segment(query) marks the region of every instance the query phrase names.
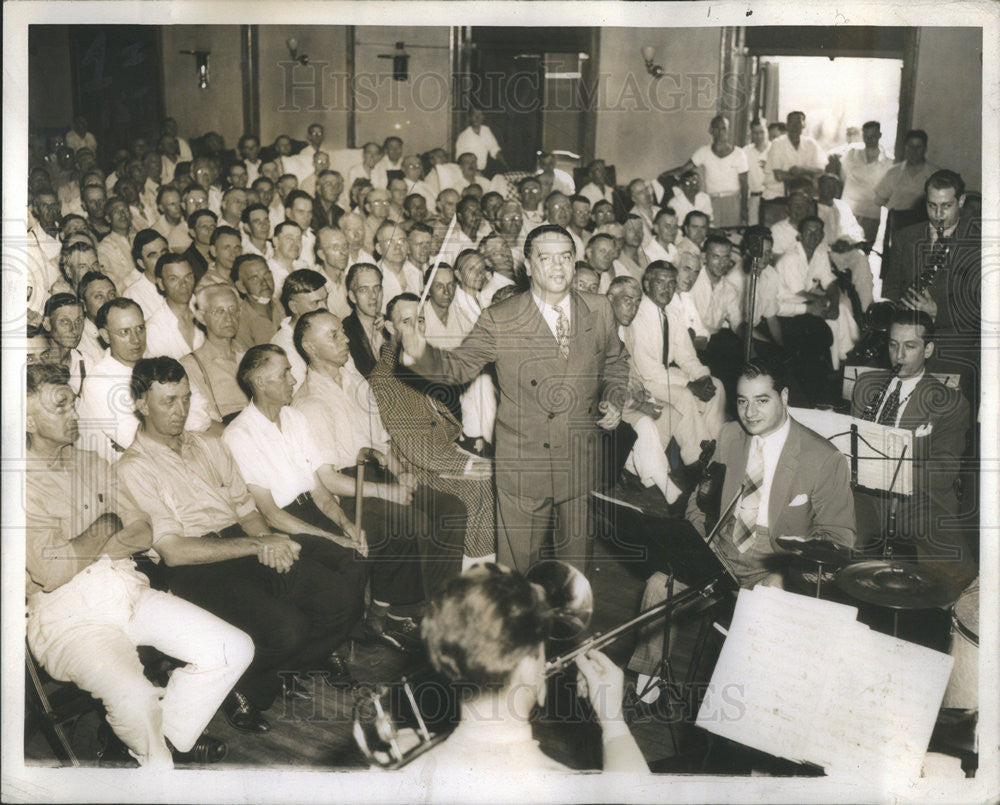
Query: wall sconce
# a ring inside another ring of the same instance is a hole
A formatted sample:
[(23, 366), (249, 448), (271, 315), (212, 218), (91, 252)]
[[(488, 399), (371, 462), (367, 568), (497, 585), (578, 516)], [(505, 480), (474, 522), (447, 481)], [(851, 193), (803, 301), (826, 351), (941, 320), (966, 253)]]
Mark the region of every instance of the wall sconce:
[(393, 53), (389, 54), (379, 54), (378, 58), (383, 59), (393, 59), (393, 79), (396, 81), (404, 81), (408, 80), (408, 61), (410, 57), (404, 50), (404, 43), (400, 41), (395, 43), (395, 49)]
[(195, 55), (198, 79), (198, 85), (200, 89), (207, 89), (209, 85), (209, 61), (210, 51), (200, 50), (180, 50), (180, 54)]
[(648, 73), (655, 78), (660, 78), (664, 73), (662, 66), (653, 63), (656, 50), (654, 46), (644, 46), (641, 51), (645, 62), (646, 69)]
[(291, 59), (304, 66), (309, 65), (309, 58), (307, 54), (298, 54), (298, 43), (296, 37), (289, 37), (286, 41), (286, 46), (288, 49)]

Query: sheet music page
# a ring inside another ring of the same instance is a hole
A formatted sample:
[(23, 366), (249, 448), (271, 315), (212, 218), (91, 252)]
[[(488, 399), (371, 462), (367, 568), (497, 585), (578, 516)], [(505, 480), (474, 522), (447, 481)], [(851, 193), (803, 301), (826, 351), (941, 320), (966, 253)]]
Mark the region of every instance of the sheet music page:
[(712, 678), (710, 692), (726, 691), (729, 699), (738, 699), (743, 711), (740, 718), (724, 718), (717, 699), (706, 697), (695, 723), (715, 734), (789, 760), (819, 764), (831, 775), (917, 780), (953, 662), (950, 656), (873, 631), (856, 621), (856, 608), (760, 586), (751, 591), (741, 589), (731, 627)]

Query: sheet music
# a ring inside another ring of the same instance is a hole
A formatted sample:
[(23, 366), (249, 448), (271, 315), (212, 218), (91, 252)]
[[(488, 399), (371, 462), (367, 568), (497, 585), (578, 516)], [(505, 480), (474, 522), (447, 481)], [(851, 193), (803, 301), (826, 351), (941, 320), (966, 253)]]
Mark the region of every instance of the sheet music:
[[(715, 734), (789, 760), (819, 764), (830, 776), (869, 776), (914, 780), (918, 776), (953, 662), (950, 656), (872, 631), (856, 621), (857, 609), (772, 588), (759, 587), (740, 591), (733, 620), (696, 723)], [(723, 707), (726, 702), (738, 702), (739, 718)]]
[[(906, 429), (891, 427), (830, 411), (789, 407), (789, 413), (793, 419), (827, 439), (844, 455), (849, 464), (852, 450), (850, 430), (852, 425), (858, 425), (858, 485), (874, 490), (887, 491), (891, 485), (893, 492), (904, 495), (912, 495), (912, 476), (913, 432)], [(903, 447), (907, 450), (894, 485), (893, 478), (899, 456), (903, 454)]]

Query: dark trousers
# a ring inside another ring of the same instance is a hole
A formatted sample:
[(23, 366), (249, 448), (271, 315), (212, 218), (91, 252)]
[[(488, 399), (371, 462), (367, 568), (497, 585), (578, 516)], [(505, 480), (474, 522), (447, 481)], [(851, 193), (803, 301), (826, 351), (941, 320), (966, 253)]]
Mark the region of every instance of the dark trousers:
[(722, 383), (727, 395), (727, 406), (735, 413), (735, 388), (739, 373), (743, 363), (744, 349), (742, 340), (731, 330), (726, 327), (712, 334), (705, 349), (698, 352), (698, 357), (709, 369), (712, 375)]
[(789, 361), (791, 373), (799, 382), (804, 399), (792, 401), (793, 405), (806, 405), (810, 407), (829, 401), (832, 392), (829, 387), (832, 364), (830, 349), (833, 343), (833, 333), (823, 318), (808, 313), (792, 317), (779, 317), (784, 343), (784, 349)]
[[(280, 671), (309, 671), (347, 639), (350, 630), (363, 614), (363, 590), (364, 564), (355, 560), (354, 552), (321, 538), (308, 535), (292, 535), (301, 546), (299, 558), (288, 572), (280, 573), (262, 564), (253, 556), (207, 564), (170, 567), (167, 571), (171, 592), (201, 607), (247, 632), (254, 641), (255, 658), (235, 687), (261, 709), (269, 708), (281, 687)], [(237, 523), (219, 533), (221, 539), (247, 536)]]
[[(448, 580), (460, 573), (468, 513), (465, 504), (455, 496), (422, 484), (417, 487), (410, 505), (405, 506), (378, 498), (366, 498), (362, 504), (362, 526), (366, 533), (371, 556), (375, 559), (372, 596), (380, 601), (398, 604), (413, 603), (423, 598), (428, 600), (441, 591)], [(382, 468), (366, 465), (365, 479), (380, 483), (393, 483), (391, 475)], [(340, 505), (353, 521), (356, 511), (356, 498), (343, 497)], [(348, 467), (341, 472), (356, 477), (357, 467)], [(390, 567), (383, 573), (381, 566), (390, 562)]]

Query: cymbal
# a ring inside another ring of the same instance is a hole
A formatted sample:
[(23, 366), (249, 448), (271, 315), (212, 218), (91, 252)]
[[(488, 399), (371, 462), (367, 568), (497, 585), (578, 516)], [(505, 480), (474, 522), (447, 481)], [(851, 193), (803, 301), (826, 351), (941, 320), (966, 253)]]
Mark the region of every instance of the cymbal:
[(829, 566), (843, 567), (851, 562), (851, 549), (834, 541), (781, 535), (775, 538), (777, 545), (784, 550), (788, 551), (808, 561), (820, 563)]
[(842, 569), (837, 576), (837, 583), (843, 591), (852, 597), (865, 602), (895, 609), (927, 609), (951, 604), (955, 599), (952, 587), (938, 571), (909, 562), (894, 560), (869, 560), (850, 565)]

